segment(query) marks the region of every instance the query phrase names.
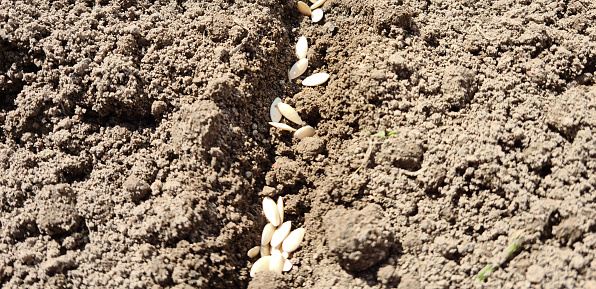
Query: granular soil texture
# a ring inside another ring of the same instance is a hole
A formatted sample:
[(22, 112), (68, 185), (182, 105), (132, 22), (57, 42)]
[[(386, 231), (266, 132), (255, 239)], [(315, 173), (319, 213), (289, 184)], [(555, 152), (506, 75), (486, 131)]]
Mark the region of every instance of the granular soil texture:
[[(0, 6), (0, 283), (6, 288), (596, 288), (596, 3), (590, 0), (421, 1), (417, 0), (328, 0), (322, 7), (326, 15), (318, 24), (298, 13), (295, 0), (229, 1), (1, 1)], [(261, 273), (250, 279), (249, 268), (257, 260), (246, 257), (247, 250), (258, 244), (265, 221), (260, 205), (265, 196), (285, 198), (286, 220), (306, 229), (305, 241), (292, 257), (293, 269), (283, 274)], [(304, 121), (316, 129), (316, 136), (300, 141), (269, 126), (269, 105), (277, 96), (296, 108)], [(287, 72), (296, 60), (294, 45), (300, 36), (307, 36), (309, 68), (298, 80), (288, 81)], [(316, 72), (329, 72), (332, 78), (320, 87), (302, 87), (299, 79)]]

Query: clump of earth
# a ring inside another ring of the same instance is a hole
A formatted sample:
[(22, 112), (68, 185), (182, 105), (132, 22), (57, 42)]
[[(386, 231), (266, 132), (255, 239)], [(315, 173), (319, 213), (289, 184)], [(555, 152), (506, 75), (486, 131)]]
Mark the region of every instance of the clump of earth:
[[(0, 3), (0, 283), (7, 288), (163, 288), (544, 288), (596, 288), (596, 3), (585, 0), (559, 1), (398, 1), (326, 0), (323, 19), (315, 24), (296, 10), (296, 1), (44, 1)], [(301, 247), (292, 255), (293, 269), (281, 275), (267, 272), (248, 277), (253, 260), (245, 253), (257, 244), (266, 221), (261, 206), (263, 197), (284, 196), (286, 219), (307, 231)], [(270, 104), (277, 96), (296, 108), (305, 123), (315, 128), (316, 136), (300, 140), (268, 126)], [(308, 38), (308, 70), (298, 80), (288, 81), (287, 71), (297, 60), (294, 47), (300, 35)], [(299, 80), (318, 72), (330, 73), (330, 79), (319, 87), (303, 87)], [(515, 232), (523, 232), (521, 246), (510, 256), (501, 258)], [(479, 271), (491, 264), (498, 264), (491, 273), (477, 279)]]

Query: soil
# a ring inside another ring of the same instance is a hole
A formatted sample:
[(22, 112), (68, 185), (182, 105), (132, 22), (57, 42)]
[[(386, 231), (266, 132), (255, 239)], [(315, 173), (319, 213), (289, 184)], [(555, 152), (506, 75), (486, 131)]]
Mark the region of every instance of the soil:
[[(228, 1), (39, 1), (1, 1), (0, 6), (0, 279), (3, 288), (584, 288), (596, 288), (596, 4), (590, 0), (423, 1), (419, 0), (328, 0), (322, 7), (326, 16), (316, 24), (296, 10), (296, 0)], [(254, 260), (245, 253), (259, 242), (265, 222), (261, 206), (264, 196), (284, 196), (286, 220), (306, 229), (305, 240), (291, 258), (294, 267), (281, 275), (271, 272), (248, 276)], [(277, 96), (296, 108), (303, 120), (316, 129), (316, 136), (300, 141), (268, 125), (270, 104)], [(301, 35), (309, 39), (308, 70), (298, 80), (288, 81), (287, 72), (297, 59), (294, 46)], [(318, 87), (302, 87), (301, 79), (318, 71), (332, 74), (328, 82)], [(477, 276), (489, 264), (493, 269)]]

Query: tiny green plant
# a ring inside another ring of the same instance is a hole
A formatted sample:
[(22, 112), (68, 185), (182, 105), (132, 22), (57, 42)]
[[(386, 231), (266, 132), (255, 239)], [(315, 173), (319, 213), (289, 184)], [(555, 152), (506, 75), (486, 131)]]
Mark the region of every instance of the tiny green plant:
[(524, 238), (524, 231), (520, 230), (514, 233), (511, 237), (508, 247), (501, 253), (500, 257), (497, 261), (490, 264), (486, 266), (480, 271), (476, 277), (477, 280), (481, 281), (485, 281), (488, 275), (493, 272), (499, 267), (509, 260), (512, 259), (515, 254), (520, 251), (523, 244)]
[(373, 135), (369, 132), (366, 134), (369, 136), (374, 136), (379, 138), (384, 139), (388, 137), (393, 135), (397, 135), (398, 133), (397, 131), (387, 132), (384, 130), (382, 130)]

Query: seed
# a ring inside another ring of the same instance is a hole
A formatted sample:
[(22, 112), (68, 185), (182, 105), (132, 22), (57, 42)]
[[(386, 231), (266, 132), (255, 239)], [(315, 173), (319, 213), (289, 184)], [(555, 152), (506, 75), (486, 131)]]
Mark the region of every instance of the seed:
[(268, 223), (264, 228), (262, 235), (261, 244), (261, 245), (265, 245), (269, 244), (274, 233), (276, 229), (272, 224)]
[(283, 251), (288, 252), (292, 252), (298, 248), (304, 237), (305, 233), (305, 229), (303, 228), (298, 228), (290, 233), (284, 241), (282, 245), (282, 247)]
[(279, 211), (280, 219), (280, 223), (283, 223), (284, 217), (284, 205), (283, 200), (281, 196), (279, 196), (277, 202), (277, 207)]
[(282, 252), (282, 256), (286, 259), (290, 258), (289, 257), (289, 252)]
[(302, 36), (301, 36), (298, 41), (296, 45), (296, 53), (299, 59), (303, 59), (307, 57), (308, 43), (306, 37)]
[(305, 78), (302, 82), (302, 84), (306, 86), (317, 86), (324, 83), (325, 82), (329, 79), (330, 75), (326, 73), (317, 73)]
[(281, 274), (283, 270), (284, 264), (284, 259), (280, 252), (271, 256), (269, 266), (269, 270)]
[(289, 80), (295, 79), (296, 78), (303, 74), (306, 70), (308, 66), (308, 62), (307, 58), (303, 58), (298, 61), (293, 65), (288, 74)]
[(277, 104), (281, 102), (282, 101), (280, 98), (276, 98), (271, 105), (270, 110), (270, 115), (272, 122), (274, 122), (278, 123), (282, 118), (282, 116), (277, 107)]
[(306, 16), (311, 16), (311, 11), (310, 7), (306, 3), (299, 1), (298, 4), (298, 9), (300, 13)]
[(256, 273), (269, 270), (271, 256), (265, 256), (263, 257), (262, 257), (255, 262), (251, 268), (250, 275), (251, 277), (255, 277)]
[(290, 233), (291, 227), (291, 221), (287, 221), (282, 224), (275, 232), (272, 237), (270, 242), (272, 247), (276, 247), (281, 244), (288, 235)]
[(274, 226), (278, 226), (280, 223), (279, 216), (279, 212), (275, 203), (271, 198), (267, 197), (263, 199), (263, 210), (266, 217), (270, 223)]
[(253, 258), (257, 257), (261, 249), (260, 250), (260, 246), (256, 246), (252, 248), (248, 251), (248, 253), (247, 254), (249, 258)]
[(307, 137), (311, 137), (314, 136), (315, 132), (314, 128), (308, 125), (301, 128), (294, 133), (294, 137), (295, 137), (301, 140)]
[(323, 14), (323, 10), (319, 9), (316, 9), (312, 11), (312, 22), (316, 23), (316, 22), (320, 21), (323, 17), (324, 13)]
[(267, 245), (262, 245), (261, 248), (260, 253), (262, 258), (263, 257), (272, 255), (270, 253), (270, 247), (267, 243)]
[(279, 129), (284, 130), (291, 131), (295, 131), (297, 130), (293, 128), (288, 125), (283, 123), (273, 122), (269, 122), (269, 124)]
[(278, 106), (277, 106), (283, 116), (289, 120), (297, 124), (302, 124), (302, 120), (294, 108), (287, 104), (283, 103), (279, 103)]
[[(326, 1), (327, 0), (319, 0), (315, 2), (314, 3), (314, 4), (310, 6), (310, 10), (315, 9), (323, 5)], [(312, 3), (312, 0), (311, 1)]]
[(292, 266), (293, 266), (291, 262), (286, 258), (284, 262), (283, 269), (284, 272), (287, 272), (291, 270)]

